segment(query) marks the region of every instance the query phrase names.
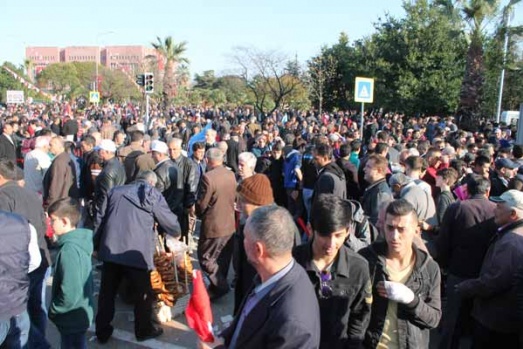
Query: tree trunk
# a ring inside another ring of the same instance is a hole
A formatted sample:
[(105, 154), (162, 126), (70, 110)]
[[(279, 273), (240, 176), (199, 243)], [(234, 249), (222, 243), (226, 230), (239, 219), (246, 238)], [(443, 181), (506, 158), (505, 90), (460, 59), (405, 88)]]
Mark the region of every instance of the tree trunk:
[(165, 70), (163, 82), (163, 90), (162, 94), (163, 100), (163, 109), (168, 110), (174, 95), (175, 87), (173, 67), (174, 67), (174, 62), (171, 60), (167, 60), (165, 67)]
[(467, 131), (477, 131), (479, 127), (479, 121), (481, 117), (480, 112), (480, 106), (482, 101), (482, 97), (484, 81), (484, 69), (482, 39), (478, 36), (474, 36), (472, 40), (467, 55), (466, 69), (460, 93), (460, 101), (457, 114), (458, 115), (459, 127)]

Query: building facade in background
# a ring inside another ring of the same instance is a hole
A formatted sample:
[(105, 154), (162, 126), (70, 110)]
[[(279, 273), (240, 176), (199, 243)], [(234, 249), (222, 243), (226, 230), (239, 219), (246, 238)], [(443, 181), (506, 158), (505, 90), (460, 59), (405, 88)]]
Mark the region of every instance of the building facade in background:
[(163, 69), (163, 63), (154, 48), (136, 45), (125, 46), (108, 46), (104, 47), (94, 46), (72, 46), (63, 48), (55, 47), (40, 47), (34, 46), (26, 47), (26, 51), (25, 58), (31, 62), (32, 70), (27, 72), (28, 76), (33, 80), (47, 65), (62, 62), (96, 62), (112, 70), (121, 70), (128, 74), (132, 74), (142, 72), (152, 63), (157, 62), (159, 71)]

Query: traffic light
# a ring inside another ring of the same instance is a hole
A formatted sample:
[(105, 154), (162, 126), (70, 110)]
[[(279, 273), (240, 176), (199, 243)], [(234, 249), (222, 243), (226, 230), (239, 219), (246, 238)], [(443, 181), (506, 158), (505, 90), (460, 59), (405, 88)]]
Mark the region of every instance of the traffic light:
[(140, 86), (144, 86), (145, 82), (144, 74), (138, 74), (140, 75), (136, 75), (136, 83)]
[(152, 73), (145, 73), (144, 84), (145, 93), (153, 93), (154, 91), (154, 74)]

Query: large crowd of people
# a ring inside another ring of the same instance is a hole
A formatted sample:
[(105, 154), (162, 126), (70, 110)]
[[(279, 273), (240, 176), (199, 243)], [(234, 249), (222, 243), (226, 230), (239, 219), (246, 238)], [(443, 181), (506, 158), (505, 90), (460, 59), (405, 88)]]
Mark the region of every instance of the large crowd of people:
[[(79, 110), (75, 104), (18, 104), (0, 108), (0, 269), (0, 348), (50, 348), (46, 335), (49, 318), (59, 330), (62, 348), (87, 348), (86, 332), (94, 320), (98, 342), (105, 343), (112, 337), (115, 299), (124, 279), (133, 293), (136, 339), (141, 341), (160, 336), (163, 331), (154, 318), (150, 273), (154, 270), (153, 253), (158, 235), (192, 244), (191, 221), (201, 220), (195, 257), (208, 282), (208, 294), (213, 302), (234, 290), (234, 319), (214, 343), (197, 343), (202, 348), (385, 348), (459, 348), (471, 344), (473, 348), (523, 348), (523, 145), (515, 143), (515, 127), (484, 120), (474, 133), (459, 129), (451, 116), (409, 116), (398, 113), (367, 112), (364, 117), (353, 111), (322, 113), (288, 110), (261, 117), (247, 107), (228, 110), (214, 108), (176, 107), (164, 112), (154, 107), (146, 118), (138, 106), (109, 104)], [(92, 258), (101, 262), (101, 283), (96, 312), (93, 300)], [(45, 303), (46, 280), (53, 274), (51, 305)], [(232, 265), (234, 279), (227, 278)]]

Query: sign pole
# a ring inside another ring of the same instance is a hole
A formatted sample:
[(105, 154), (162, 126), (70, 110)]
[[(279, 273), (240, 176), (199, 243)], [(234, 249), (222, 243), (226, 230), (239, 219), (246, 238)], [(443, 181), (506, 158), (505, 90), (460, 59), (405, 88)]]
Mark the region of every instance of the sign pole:
[(364, 124), (365, 120), (364, 115), (364, 103), (373, 103), (374, 89), (374, 79), (370, 78), (360, 77), (356, 77), (355, 82), (355, 87), (354, 102), (361, 102), (361, 132), (360, 136), (363, 141)]
[(364, 104), (362, 101), (361, 106), (361, 126), (360, 137), (363, 142), (364, 123)]

